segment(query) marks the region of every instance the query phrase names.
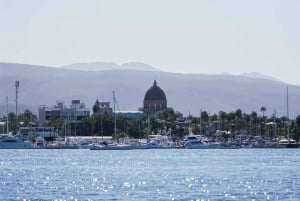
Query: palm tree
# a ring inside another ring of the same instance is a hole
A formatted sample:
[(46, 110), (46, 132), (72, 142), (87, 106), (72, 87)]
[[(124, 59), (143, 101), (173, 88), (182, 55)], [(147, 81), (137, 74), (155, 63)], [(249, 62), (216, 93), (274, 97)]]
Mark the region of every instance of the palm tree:
[[(255, 133), (256, 136), (257, 134), (256, 130), (257, 132), (257, 122), (258, 124), (257, 119), (257, 113), (253, 111), (250, 115), (251, 121), (250, 119), (251, 123), (251, 127), (250, 125), (251, 133), (250, 131), (251, 134)], [(255, 129), (253, 130), (253, 127)], [(256, 132), (252, 132), (254, 131), (255, 131)]]
[[(206, 111), (202, 111), (200, 117), (201, 117), (201, 121), (203, 121), (205, 126), (204, 129), (205, 134), (207, 134), (207, 124), (209, 120), (209, 115)], [(200, 132), (202, 132), (201, 130)], [(202, 129), (202, 126), (201, 127)]]
[(263, 120), (264, 118), (264, 114), (266, 111), (266, 107), (262, 106), (260, 110), (263, 114)]
[(223, 111), (219, 111), (219, 116), (222, 122), (222, 130), (224, 130), (224, 122), (227, 118), (227, 113)]
[(260, 110), (263, 114), (262, 120), (262, 124), (261, 128), (262, 136), (264, 136), (264, 135), (265, 131), (264, 133), (265, 127), (265, 119), (264, 114), (266, 111), (266, 107), (262, 106)]

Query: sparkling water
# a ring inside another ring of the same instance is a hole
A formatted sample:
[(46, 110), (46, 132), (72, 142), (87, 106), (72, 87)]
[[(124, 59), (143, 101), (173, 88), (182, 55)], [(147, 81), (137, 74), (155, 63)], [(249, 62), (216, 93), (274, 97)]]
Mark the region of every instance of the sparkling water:
[(300, 200), (300, 149), (240, 149), (224, 150), (212, 149), (186, 150), (182, 149), (154, 150), (131, 150), (127, 151), (115, 150), (110, 151), (106, 150), (93, 151), (89, 150), (43, 150), (0, 150), (0, 200), (207, 200), (247, 200), (251, 201), (258, 200), (287, 200), (296, 201)]

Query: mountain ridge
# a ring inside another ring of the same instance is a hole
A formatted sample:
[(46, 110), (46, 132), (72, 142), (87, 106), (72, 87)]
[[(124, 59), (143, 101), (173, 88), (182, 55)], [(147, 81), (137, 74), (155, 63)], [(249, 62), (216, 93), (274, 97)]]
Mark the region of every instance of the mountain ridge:
[[(68, 106), (72, 99), (79, 99), (91, 108), (97, 98), (99, 99), (103, 96), (104, 100), (112, 102), (112, 91), (115, 90), (117, 100), (121, 110), (136, 110), (142, 106), (145, 93), (152, 85), (154, 80), (157, 80), (158, 85), (165, 91), (168, 102), (168, 106), (172, 107), (177, 111), (187, 114), (199, 115), (201, 109), (213, 113), (220, 111), (230, 112), (240, 108), (244, 112), (250, 112), (255, 111), (260, 114), (260, 107), (265, 106), (267, 110), (266, 114), (271, 116), (275, 108), (278, 115), (286, 115), (286, 84), (280, 81), (234, 75), (183, 74), (158, 71), (145, 71), (122, 69), (99, 71), (81, 71), (50, 67), (42, 68), (42, 66), (5, 63), (0, 63), (0, 97), (4, 97), (0, 103), (3, 103), (6, 96), (10, 97), (12, 103), (15, 96), (15, 90), (14, 83), (16, 79), (20, 81), (19, 104), (34, 110), (36, 112), (39, 105), (53, 106), (57, 100), (64, 100)], [(300, 86), (290, 86), (290, 100), (291, 116), (300, 114)], [(5, 111), (4, 105), (2, 104), (0, 112)]]
[(88, 62), (86, 63), (75, 63), (68, 65), (61, 66), (61, 68), (68, 69), (77, 70), (90, 71), (94, 71), (113, 70), (119, 70), (123, 69), (128, 70), (134, 70), (153, 71), (160, 71), (159, 69), (147, 64), (145, 64), (141, 62), (128, 62), (120, 65), (112, 62)]

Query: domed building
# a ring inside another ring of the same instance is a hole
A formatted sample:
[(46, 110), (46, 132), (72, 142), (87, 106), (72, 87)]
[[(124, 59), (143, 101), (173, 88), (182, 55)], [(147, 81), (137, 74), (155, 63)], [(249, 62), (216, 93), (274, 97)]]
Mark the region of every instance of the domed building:
[(144, 98), (143, 105), (143, 110), (146, 114), (151, 115), (155, 115), (156, 113), (165, 109), (167, 109), (167, 101), (166, 96), (164, 92), (157, 84), (156, 79), (153, 84), (147, 91)]

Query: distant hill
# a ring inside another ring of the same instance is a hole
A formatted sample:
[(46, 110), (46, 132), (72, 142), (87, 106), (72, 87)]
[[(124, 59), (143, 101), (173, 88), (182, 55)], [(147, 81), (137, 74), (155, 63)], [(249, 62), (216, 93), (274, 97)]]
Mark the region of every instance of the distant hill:
[[(165, 92), (167, 97), (168, 105), (176, 110), (186, 114), (190, 113), (194, 115), (199, 115), (201, 109), (211, 113), (216, 113), (221, 110), (228, 112), (234, 111), (241, 108), (243, 112), (250, 112), (255, 111), (260, 114), (260, 108), (264, 105), (267, 109), (267, 115), (272, 115), (275, 108), (278, 117), (286, 114), (286, 84), (278, 80), (245, 76), (241, 76), (224, 74), (215, 75), (197, 74), (180, 74), (157, 71), (150, 71), (131, 69), (126, 68), (122, 69), (87, 71), (61, 68), (46, 67), (22, 64), (0, 63), (0, 116), (5, 113), (5, 97), (9, 95), (10, 103), (10, 110), (14, 111), (15, 88), (14, 86), (15, 80), (20, 80), (19, 96), (20, 109), (28, 108), (36, 112), (40, 104), (50, 106), (55, 104), (57, 100), (64, 100), (68, 106), (72, 99), (79, 99), (91, 108), (97, 98), (112, 102), (112, 91), (115, 90), (119, 110), (136, 110), (142, 106), (144, 96), (146, 91), (153, 83), (155, 78), (158, 84)], [(289, 86), (290, 110), (290, 114), (292, 117), (300, 114), (300, 86)]]
[(253, 78), (255, 78), (266, 79), (276, 81), (282, 81), (278, 79), (271, 76), (264, 75), (260, 73), (256, 72), (253, 72), (249, 73), (243, 73), (239, 75), (241, 76)]
[(156, 68), (146, 64), (139, 62), (130, 62), (120, 65), (114, 63), (102, 62), (94, 62), (90, 63), (77, 63), (69, 65), (63, 66), (62, 67), (62, 68), (67, 69), (77, 70), (90, 71), (94, 71), (113, 70), (131, 70), (150, 71), (160, 71), (160, 70)]

